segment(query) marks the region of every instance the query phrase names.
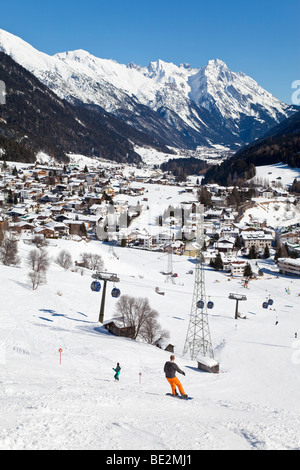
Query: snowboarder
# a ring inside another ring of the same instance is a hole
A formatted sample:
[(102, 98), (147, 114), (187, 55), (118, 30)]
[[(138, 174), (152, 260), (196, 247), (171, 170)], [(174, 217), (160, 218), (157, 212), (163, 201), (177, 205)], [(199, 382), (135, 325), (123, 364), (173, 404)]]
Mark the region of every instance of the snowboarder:
[(187, 398), (187, 396), (183, 388), (181, 383), (177, 377), (176, 376), (176, 372), (177, 372), (185, 376), (185, 372), (181, 370), (175, 362), (175, 356), (171, 354), (170, 359), (170, 361), (165, 362), (164, 371), (167, 379), (171, 386), (173, 396), (177, 396), (178, 394), (176, 387), (178, 387), (180, 393), (182, 398)]
[(112, 369), (116, 372), (115, 373), (114, 377), (115, 381), (119, 381), (119, 379), (121, 368), (118, 362), (116, 368), (114, 368)]

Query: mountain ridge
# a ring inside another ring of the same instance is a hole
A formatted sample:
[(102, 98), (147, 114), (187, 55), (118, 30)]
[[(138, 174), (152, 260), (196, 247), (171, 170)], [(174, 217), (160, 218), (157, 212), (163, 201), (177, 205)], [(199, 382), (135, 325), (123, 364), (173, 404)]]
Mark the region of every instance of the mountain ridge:
[(89, 156), (96, 156), (121, 162), (141, 163), (141, 159), (134, 149), (134, 145), (148, 145), (161, 150), (173, 153), (162, 144), (151, 139), (149, 135), (143, 134), (99, 108), (97, 113), (84, 107), (76, 106), (60, 98), (30, 72), (16, 62), (7, 54), (0, 52), (0, 80), (6, 84), (6, 103), (0, 107), (0, 148), (5, 150), (7, 160), (23, 158), (27, 161), (33, 161), (35, 152), (43, 151), (51, 155), (53, 153), (57, 160), (67, 161), (67, 153), (80, 153)]
[(233, 73), (221, 59), (211, 59), (205, 67), (194, 68), (187, 64), (176, 65), (159, 59), (144, 67), (133, 64), (124, 65), (110, 59), (100, 59), (81, 49), (74, 51), (63, 52), (50, 56), (35, 49), (24, 41), (0, 29), (0, 49), (33, 74), (60, 97), (76, 105), (100, 107), (113, 114), (131, 126), (170, 146), (181, 148), (195, 149), (199, 146), (209, 146), (222, 145), (236, 150), (262, 136), (274, 126), (291, 115), (294, 111), (292, 107), (282, 102), (261, 87), (251, 78), (241, 72)]

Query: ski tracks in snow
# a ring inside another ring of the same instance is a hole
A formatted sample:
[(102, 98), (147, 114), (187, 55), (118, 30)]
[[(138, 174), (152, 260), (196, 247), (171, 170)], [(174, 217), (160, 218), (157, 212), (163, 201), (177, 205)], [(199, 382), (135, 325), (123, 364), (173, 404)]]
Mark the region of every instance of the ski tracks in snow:
[(109, 378), (87, 379), (81, 376), (61, 376), (53, 380), (45, 377), (39, 382), (33, 382), (29, 385), (12, 380), (1, 387), (1, 394), (6, 400), (0, 400), (0, 413), (3, 418), (0, 433), (0, 449), (112, 449), (179, 450), (183, 449), (202, 450), (210, 449), (215, 450), (232, 449), (251, 450), (300, 449), (299, 439), (300, 415), (271, 409), (253, 404), (232, 402), (211, 399), (203, 393), (191, 402), (172, 400), (152, 388), (118, 383)]

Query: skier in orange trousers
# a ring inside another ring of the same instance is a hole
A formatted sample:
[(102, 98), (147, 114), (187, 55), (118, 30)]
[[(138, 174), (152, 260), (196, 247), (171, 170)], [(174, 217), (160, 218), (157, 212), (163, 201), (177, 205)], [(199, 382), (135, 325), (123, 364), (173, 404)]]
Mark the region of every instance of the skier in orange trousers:
[(170, 361), (165, 362), (164, 371), (167, 379), (171, 386), (173, 396), (179, 395), (176, 389), (177, 386), (182, 397), (183, 398), (187, 398), (187, 396), (180, 381), (179, 380), (176, 376), (176, 372), (177, 372), (185, 376), (185, 372), (181, 370), (175, 362), (175, 356), (171, 354), (170, 359)]

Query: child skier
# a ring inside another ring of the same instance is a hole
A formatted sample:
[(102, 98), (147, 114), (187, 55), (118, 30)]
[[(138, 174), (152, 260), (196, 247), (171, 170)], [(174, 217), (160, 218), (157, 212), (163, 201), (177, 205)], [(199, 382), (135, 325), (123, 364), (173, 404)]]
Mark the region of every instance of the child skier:
[(121, 369), (120, 365), (118, 364), (120, 363), (117, 363), (117, 367), (112, 369), (117, 373), (115, 373), (114, 378), (117, 381), (119, 381), (119, 377)]

